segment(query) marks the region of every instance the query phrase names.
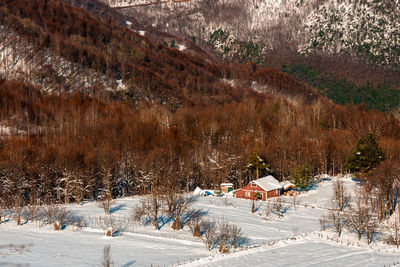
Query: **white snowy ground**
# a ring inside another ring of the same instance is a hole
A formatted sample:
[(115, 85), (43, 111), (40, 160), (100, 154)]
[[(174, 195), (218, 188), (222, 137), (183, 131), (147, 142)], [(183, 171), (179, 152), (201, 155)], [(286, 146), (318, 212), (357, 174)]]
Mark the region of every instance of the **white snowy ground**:
[[(319, 220), (328, 210), (332, 193), (332, 182), (324, 182), (316, 189), (299, 196), (300, 204), (295, 211), (292, 206), (281, 220), (273, 216), (266, 220), (263, 214), (267, 203), (259, 202), (259, 211), (251, 215), (251, 200), (228, 199), (213, 197), (200, 197), (194, 206), (208, 211), (207, 218), (224, 219), (239, 226), (250, 240), (247, 249), (221, 255), (214, 250), (209, 252), (200, 240), (194, 238), (186, 227), (181, 231), (172, 231), (169, 224), (164, 225), (159, 232), (148, 226), (130, 225), (121, 235), (110, 238), (104, 237), (104, 230), (89, 227), (78, 230), (68, 226), (64, 231), (55, 232), (50, 225), (37, 229), (35, 224), (28, 223), (18, 227), (13, 220), (0, 224), (0, 266), (97, 266), (101, 264), (104, 245), (110, 244), (114, 266), (166, 266), (182, 264), (198, 266), (285, 266), (289, 265), (304, 266), (385, 266), (399, 264), (400, 254), (393, 246), (388, 246), (381, 243), (373, 244), (373, 248), (366, 245), (366, 241), (356, 242), (354, 233), (345, 233), (341, 240), (337, 240), (334, 233), (320, 232)], [(131, 209), (140, 201), (137, 197), (117, 200), (114, 206), (112, 216), (123, 218), (129, 216)], [(87, 203), (79, 206), (70, 205), (66, 207), (87, 219), (103, 215), (103, 211), (94, 203)], [(353, 188), (356, 184), (350, 179), (345, 179), (347, 188)], [(292, 202), (292, 197), (284, 197), (288, 203)]]

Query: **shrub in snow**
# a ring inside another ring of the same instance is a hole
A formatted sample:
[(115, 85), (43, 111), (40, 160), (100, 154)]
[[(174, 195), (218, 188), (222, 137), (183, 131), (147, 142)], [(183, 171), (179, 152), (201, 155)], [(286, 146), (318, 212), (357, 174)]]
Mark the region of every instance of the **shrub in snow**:
[(298, 199), (296, 194), (292, 196), (292, 206), (295, 211), (297, 210), (297, 206), (298, 207), (300, 203), (300, 199)]
[(203, 220), (200, 224), (203, 242), (208, 250), (212, 249), (218, 245), (219, 249), (219, 252), (224, 253), (228, 252), (230, 248), (235, 248), (239, 247), (248, 243), (248, 238), (243, 235), (241, 228), (233, 224), (229, 223), (224, 220), (220, 221), (217, 224), (215, 221)]
[(56, 206), (57, 205), (53, 205), (51, 206), (47, 206), (44, 210), (44, 216), (47, 224), (53, 224), (55, 230), (60, 230), (64, 226), (71, 225), (77, 222), (78, 221), (82, 220), (80, 216), (75, 215), (73, 212), (68, 210), (64, 207)]
[(208, 250), (210, 250), (213, 248), (217, 241), (216, 230), (216, 225), (215, 221), (203, 220), (200, 225), (202, 236), (202, 240)]
[(287, 211), (288, 209), (289, 208), (285, 206), (285, 203), (283, 199), (282, 198), (278, 198), (273, 202), (271, 212), (277, 215), (278, 215), (279, 218), (282, 218)]
[(104, 230), (106, 236), (113, 236), (126, 230), (129, 223), (129, 219), (125, 217), (118, 217), (110, 215), (106, 215), (102, 216), (90, 217), (89, 220), (90, 225), (92, 228), (96, 228)]
[(109, 196), (107, 194), (103, 194), (98, 197), (98, 207), (102, 208), (104, 210), (105, 214), (110, 214), (110, 210), (112, 205), (114, 204), (114, 200)]
[(200, 219), (200, 218), (201, 217), (197, 217), (189, 222), (188, 225), (194, 237), (201, 237)]

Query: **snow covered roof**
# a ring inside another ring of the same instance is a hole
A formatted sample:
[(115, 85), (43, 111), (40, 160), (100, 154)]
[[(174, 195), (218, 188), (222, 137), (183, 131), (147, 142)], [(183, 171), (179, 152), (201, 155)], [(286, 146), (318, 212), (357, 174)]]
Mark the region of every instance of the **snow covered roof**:
[(267, 176), (259, 179), (252, 181), (266, 191), (269, 191), (282, 188), (282, 186), (277, 179), (270, 175)]
[(291, 187), (297, 188), (296, 187), (296, 186), (290, 182), (288, 181), (284, 181), (286, 182), (281, 183), (282, 186), (285, 190)]
[(226, 186), (232, 186), (233, 188), (233, 183), (221, 183), (221, 186), (225, 187)]

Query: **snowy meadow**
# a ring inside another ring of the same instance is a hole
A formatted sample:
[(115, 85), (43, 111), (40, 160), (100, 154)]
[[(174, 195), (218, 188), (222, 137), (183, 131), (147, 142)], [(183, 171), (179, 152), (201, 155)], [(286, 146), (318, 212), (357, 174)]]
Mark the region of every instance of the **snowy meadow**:
[[(147, 197), (135, 197), (119, 199), (110, 203), (109, 214), (104, 213), (104, 207), (95, 202), (87, 202), (80, 205), (63, 205), (57, 208), (59, 214), (65, 213), (64, 218), (55, 220), (59, 225), (59, 231), (49, 218), (54, 210), (43, 208), (45, 212), (40, 216), (37, 207), (35, 217), (32, 207), (21, 211), (21, 225), (17, 225), (17, 218), (13, 212), (3, 210), (0, 227), (1, 244), (0, 249), (0, 266), (99, 266), (108, 262), (115, 266), (241, 266), (248, 263), (257, 266), (285, 266), (289, 265), (304, 266), (394, 266), (399, 264), (398, 250), (395, 245), (386, 244), (388, 232), (382, 225), (377, 231), (369, 245), (365, 234), (358, 240), (357, 233), (350, 227), (344, 227), (340, 237), (333, 227), (324, 225), (323, 218), (328, 218), (332, 205), (336, 180), (342, 181), (347, 192), (351, 192), (350, 206), (354, 206), (358, 184), (350, 178), (336, 178), (322, 182), (314, 189), (295, 196), (286, 196), (255, 202), (256, 210), (251, 212), (252, 201), (227, 197), (202, 196), (193, 198), (193, 202), (180, 219), (182, 226), (182, 230), (172, 230), (173, 221), (165, 212), (159, 212), (157, 231), (148, 216), (134, 217)], [(241, 231), (236, 236), (238, 241), (234, 246), (230, 235), (224, 243), (224, 229), (234, 229)], [(194, 236), (196, 221), (199, 225), (201, 232), (199, 237)], [(197, 210), (196, 216), (187, 216)], [(212, 230), (207, 230), (210, 225), (214, 226)], [(221, 252), (221, 242), (225, 246)], [(109, 253), (104, 251), (109, 245)]]

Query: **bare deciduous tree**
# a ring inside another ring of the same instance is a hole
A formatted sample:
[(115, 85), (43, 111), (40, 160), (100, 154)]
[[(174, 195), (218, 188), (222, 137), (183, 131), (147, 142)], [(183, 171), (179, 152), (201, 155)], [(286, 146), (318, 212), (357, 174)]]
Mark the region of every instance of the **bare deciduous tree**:
[(165, 198), (166, 207), (165, 208), (166, 213), (173, 219), (172, 229), (175, 230), (181, 230), (182, 226), (181, 223), (181, 219), (182, 215), (189, 211), (192, 205), (195, 200), (195, 198), (191, 196), (186, 196), (178, 195), (174, 192), (171, 189), (171, 192), (166, 195)]
[(137, 221), (140, 221), (141, 218), (144, 217), (149, 220), (156, 230), (159, 230), (159, 216), (162, 214), (163, 210), (163, 204), (164, 200), (162, 196), (156, 193), (153, 193), (153, 194), (143, 198), (140, 203), (140, 204), (133, 208), (132, 213), (133, 218)]
[(339, 211), (343, 211), (349, 204), (351, 199), (350, 195), (346, 189), (344, 185), (344, 181), (342, 180), (336, 180), (334, 183), (333, 191), (334, 191), (333, 199), (333, 203), (336, 205), (333, 207)]
[(355, 203), (354, 207), (350, 207), (349, 212), (346, 213), (346, 220), (348, 225), (356, 232), (357, 232), (358, 240), (360, 240), (363, 233), (367, 234), (368, 243), (370, 243), (375, 233), (377, 226), (376, 220), (376, 216), (373, 212), (370, 193), (363, 189), (359, 189), (356, 193)]

